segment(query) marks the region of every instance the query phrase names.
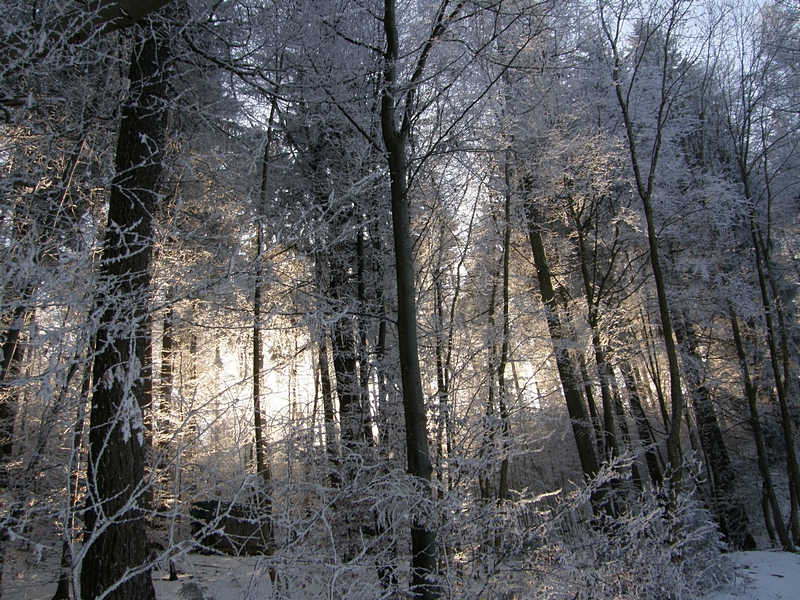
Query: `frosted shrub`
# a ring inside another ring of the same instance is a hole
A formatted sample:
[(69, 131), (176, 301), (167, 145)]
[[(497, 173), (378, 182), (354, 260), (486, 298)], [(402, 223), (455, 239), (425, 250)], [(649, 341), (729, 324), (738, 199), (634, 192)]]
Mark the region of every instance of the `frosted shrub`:
[(635, 499), (629, 498), (618, 516), (591, 519), (576, 498), (556, 511), (555, 518), (544, 522), (538, 531), (539, 542), (526, 544), (528, 548), (499, 568), (494, 578), (496, 585), (487, 586), (482, 598), (516, 598), (635, 599), (692, 599), (722, 584), (729, 576), (720, 555), (723, 548), (718, 530), (708, 511), (690, 496), (682, 496), (675, 511), (666, 515), (663, 497), (648, 492)]

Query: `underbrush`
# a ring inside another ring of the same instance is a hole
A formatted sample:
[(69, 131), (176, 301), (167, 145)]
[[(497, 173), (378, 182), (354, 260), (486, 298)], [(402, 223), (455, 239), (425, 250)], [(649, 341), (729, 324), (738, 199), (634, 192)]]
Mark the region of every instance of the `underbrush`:
[(691, 495), (682, 495), (667, 511), (664, 493), (632, 490), (617, 494), (613, 516), (595, 517), (588, 501), (597, 486), (570, 493), (528, 499), (523, 495), (502, 504), (476, 501), (457, 490), (444, 494), (434, 503), (403, 472), (376, 472), (368, 478), (362, 470), (357, 499), (354, 490), (338, 489), (334, 497), (304, 503), (303, 519), (291, 520), (292, 530), (284, 533), (282, 547), (270, 560), (283, 577), (276, 587), (276, 598), (345, 598), (350, 599), (407, 598), (410, 573), (407, 533), (411, 520), (425, 516), (435, 522), (440, 543), (440, 585), (444, 598), (519, 600), (526, 598), (588, 600), (632, 599), (674, 600), (693, 599), (724, 584), (731, 576), (722, 555), (724, 544), (709, 512)]

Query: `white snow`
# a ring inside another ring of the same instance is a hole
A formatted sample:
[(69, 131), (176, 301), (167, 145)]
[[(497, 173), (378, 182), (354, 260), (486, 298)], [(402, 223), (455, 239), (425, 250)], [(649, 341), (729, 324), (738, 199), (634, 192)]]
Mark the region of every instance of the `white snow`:
[[(154, 571), (153, 577), (158, 600), (182, 600), (180, 593), (182, 588), (198, 585), (205, 598), (212, 597), (216, 600), (246, 600), (265, 599), (270, 597), (270, 581), (261, 562), (257, 557), (240, 558), (213, 556), (190, 555), (177, 563), (180, 574), (178, 581), (168, 581), (168, 571)], [(800, 596), (800, 555), (776, 551), (753, 551), (728, 554), (726, 559), (732, 561), (736, 576), (729, 588), (706, 596), (703, 600), (797, 600)], [(7, 571), (3, 586), (3, 600), (50, 600), (55, 592), (55, 585), (52, 581), (52, 571), (48, 569), (27, 569), (12, 574)], [(183, 598), (191, 597), (185, 589)]]
[(707, 596), (707, 600), (797, 600), (800, 596), (800, 555), (792, 553), (776, 551), (733, 552), (727, 557), (735, 566), (735, 579), (730, 589)]

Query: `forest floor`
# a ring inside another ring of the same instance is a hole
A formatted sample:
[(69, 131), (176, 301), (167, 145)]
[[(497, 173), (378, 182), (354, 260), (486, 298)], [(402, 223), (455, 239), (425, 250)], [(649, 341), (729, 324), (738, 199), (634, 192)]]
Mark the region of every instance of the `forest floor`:
[(728, 559), (733, 562), (735, 570), (735, 579), (729, 590), (718, 592), (707, 596), (707, 600), (795, 600), (800, 598), (800, 555), (791, 553), (776, 551), (753, 551), (732, 553), (728, 555)]
[[(270, 583), (257, 557), (242, 558), (196, 555), (191, 555), (177, 565), (180, 574), (178, 581), (168, 581), (168, 571), (155, 571), (153, 577), (158, 600), (262, 600), (270, 597)], [(735, 579), (729, 588), (706, 596), (704, 600), (794, 600), (800, 597), (800, 555), (781, 552), (757, 551), (733, 553), (726, 556), (734, 565)], [(18, 556), (11, 563), (7, 562), (3, 588), (3, 600), (51, 600), (55, 591), (54, 570), (40, 563), (37, 569), (30, 561)]]

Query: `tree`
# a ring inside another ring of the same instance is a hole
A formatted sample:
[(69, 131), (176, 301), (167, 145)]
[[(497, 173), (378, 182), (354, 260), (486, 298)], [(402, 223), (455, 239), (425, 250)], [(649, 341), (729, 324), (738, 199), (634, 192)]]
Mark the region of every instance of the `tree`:
[[(642, 203), (645, 213), (650, 263), (655, 283), (660, 319), (669, 366), (671, 411), (667, 446), (670, 468), (671, 501), (673, 505), (680, 492), (683, 464), (681, 445), (681, 422), (684, 410), (684, 401), (678, 352), (667, 293), (667, 285), (662, 264), (653, 202), (656, 186), (659, 164), (665, 144), (669, 143), (668, 127), (683, 86), (687, 69), (691, 64), (690, 59), (678, 57), (677, 42), (690, 5), (680, 0), (676, 0), (663, 6), (652, 6), (653, 13), (639, 14), (633, 50), (627, 58), (624, 53), (623, 39), (627, 16), (623, 9), (605, 4), (601, 6), (600, 16), (604, 35), (609, 43), (612, 79), (626, 133), (636, 191)], [(637, 121), (633, 101), (641, 87), (644, 95), (653, 94), (653, 122)], [(643, 126), (648, 128), (646, 134), (638, 133)]]
[[(782, 155), (797, 144), (784, 129), (779, 116), (786, 92), (771, 82), (771, 75), (787, 33), (782, 26), (772, 29), (768, 8), (750, 15), (735, 14), (734, 30), (737, 38), (737, 65), (723, 74), (723, 103), (726, 111), (728, 141), (731, 151), (728, 157), (731, 178), (738, 184), (744, 199), (743, 229), (755, 268), (756, 286), (760, 302), (774, 389), (778, 402), (785, 452), (792, 510), (795, 520), (800, 510), (800, 473), (794, 439), (794, 425), (790, 407), (792, 373), (791, 364), (790, 334), (787, 328), (787, 309), (789, 305), (775, 275), (775, 264), (772, 254), (773, 214), (784, 200), (775, 186), (781, 172), (793, 170)], [(773, 516), (783, 547), (791, 546), (781, 533), (783, 529), (779, 514), (773, 506)], [(771, 502), (772, 484), (764, 477), (765, 491)], [(746, 389), (749, 377), (740, 353)], [(795, 537), (800, 533), (800, 523), (793, 526)], [(756, 24), (750, 20), (753, 16), (757, 17)], [(757, 414), (751, 409), (751, 419)]]
[[(430, 54), (437, 40), (445, 31), (451, 19), (458, 15), (458, 7), (452, 8), (446, 0), (440, 5), (435, 17), (433, 28), (418, 57), (410, 81), (406, 84), (403, 104), (398, 104), (402, 90), (398, 75), (398, 61), (400, 57), (400, 43), (395, 0), (385, 0), (383, 19), (386, 38), (381, 103), (381, 131), (386, 149), (391, 183), (391, 202), (398, 303), (398, 338), (406, 432), (407, 455), (409, 472), (421, 482), (423, 493), (429, 493), (432, 471), (418, 353), (416, 308), (411, 230), (407, 181), (408, 167), (406, 148), (411, 131), (415, 97)], [(437, 566), (437, 552), (435, 535), (420, 518), (411, 526), (413, 586), (416, 596), (424, 600), (440, 597), (435, 578)]]
[(145, 363), (147, 308), (153, 233), (152, 219), (158, 204), (158, 188), (165, 142), (168, 95), (166, 64), (170, 55), (167, 24), (151, 18), (147, 25), (138, 29), (130, 67), (131, 92), (123, 111), (116, 156), (116, 177), (111, 188), (108, 219), (101, 263), (101, 287), (96, 301), (101, 318), (96, 338), (97, 354), (94, 361), (92, 402), (89, 436), (88, 496), (84, 555), (80, 574), (80, 596), (91, 600), (105, 594), (109, 598), (155, 598), (141, 505), (144, 469), (144, 404), (140, 368)]

